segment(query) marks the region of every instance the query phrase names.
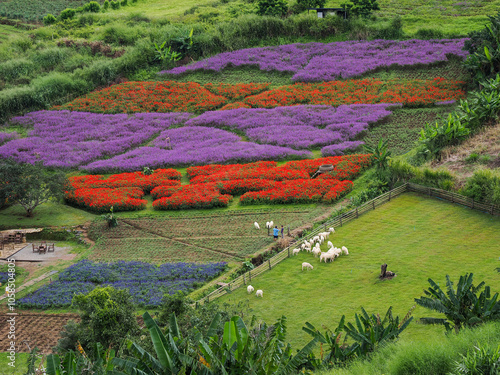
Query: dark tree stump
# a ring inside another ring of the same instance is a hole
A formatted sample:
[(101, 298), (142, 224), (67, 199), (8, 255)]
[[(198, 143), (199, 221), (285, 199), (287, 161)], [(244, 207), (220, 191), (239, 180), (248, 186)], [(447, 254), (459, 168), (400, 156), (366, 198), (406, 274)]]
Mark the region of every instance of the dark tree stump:
[(383, 264), (382, 266), (381, 264), (381, 273), (379, 277), (382, 280), (387, 279), (391, 279), (397, 275), (395, 273), (391, 271), (387, 271), (387, 264)]

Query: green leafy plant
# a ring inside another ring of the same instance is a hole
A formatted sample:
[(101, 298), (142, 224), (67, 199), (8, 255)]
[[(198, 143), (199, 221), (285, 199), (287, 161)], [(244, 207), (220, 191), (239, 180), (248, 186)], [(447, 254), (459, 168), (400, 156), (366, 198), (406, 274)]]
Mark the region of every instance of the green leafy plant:
[(119, 224), (115, 216), (114, 218), (113, 211), (113, 206), (110, 207), (110, 212), (101, 216), (107, 223), (108, 227), (111, 228), (115, 227)]
[(193, 40), (194, 29), (192, 27), (191, 30), (183, 35), (177, 37), (172, 39), (173, 46), (175, 46), (175, 49), (180, 52), (180, 57), (186, 56), (192, 49), (194, 45)]
[(344, 3), (340, 6), (345, 9), (348, 13), (353, 15), (362, 17), (367, 18), (375, 11), (380, 9), (379, 5), (377, 0), (350, 0), (350, 3)]
[(120, 8), (120, 2), (118, 1), (114, 1), (112, 0), (110, 3), (112, 9), (116, 10)]
[(306, 10), (309, 8), (322, 8), (326, 5), (326, 0), (297, 0), (296, 11), (301, 12)]
[(279, 17), (283, 17), (287, 13), (288, 9), (287, 0), (259, 0), (257, 4), (257, 14), (263, 16), (263, 15)]
[(103, 4), (103, 8), (104, 10), (108, 10), (110, 6), (110, 4), (109, 0), (105, 0)]
[[(472, 327), (477, 325), (486, 321), (500, 318), (500, 302), (497, 301), (498, 297), (498, 292), (491, 297), (490, 287), (481, 282), (476, 287), (473, 283), (473, 274), (471, 273), (460, 277), (455, 290), (449, 276), (446, 274), (446, 294), (439, 285), (429, 278), (428, 281), (431, 286), (426, 290), (424, 290), (425, 296), (415, 299), (416, 303), (421, 306), (445, 315), (446, 319), (428, 318), (421, 318), (421, 322), (427, 324), (443, 324), (447, 331), (455, 330), (457, 333), (463, 327)], [(483, 291), (479, 292), (484, 287)]]
[(154, 169), (148, 167), (144, 167), (142, 172), (144, 176), (145, 175), (151, 175), (155, 172)]
[(43, 19), (43, 21), (44, 25), (48, 26), (49, 25), (55, 24), (57, 22), (57, 18), (53, 15), (51, 14), (47, 14)]
[(493, 375), (500, 374), (500, 345), (496, 349), (486, 345), (479, 345), (474, 347), (472, 351), (468, 351), (466, 356), (461, 354), (462, 360), (455, 363), (455, 368), (452, 375), (460, 375), (464, 374), (475, 375)]
[(59, 18), (62, 20), (66, 20), (71, 19), (75, 16), (76, 12), (76, 10), (71, 8), (67, 8), (60, 13)]
[(377, 171), (382, 171), (387, 169), (392, 152), (388, 148), (388, 141), (381, 138), (376, 146), (372, 147), (372, 146), (365, 145), (364, 147), (367, 152), (368, 153), (372, 154), (372, 158), (373, 162), (377, 169)]
[(168, 61), (169, 62), (173, 62), (178, 61), (182, 58), (181, 53), (174, 51), (173, 51), (171, 46), (166, 47), (166, 41), (159, 45), (155, 42), (154, 44), (155, 50), (155, 54), (156, 54), (155, 58), (164, 62)]
[(101, 8), (100, 4), (96, 1), (90, 1), (90, 2), (84, 5), (83, 10), (89, 12), (97, 13), (100, 12)]

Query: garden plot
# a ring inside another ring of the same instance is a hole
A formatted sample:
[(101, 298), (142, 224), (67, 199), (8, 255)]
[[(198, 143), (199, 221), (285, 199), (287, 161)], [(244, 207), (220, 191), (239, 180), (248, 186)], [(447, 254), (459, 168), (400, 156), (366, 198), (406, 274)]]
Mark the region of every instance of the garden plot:
[[(302, 208), (291, 211), (270, 210), (262, 212), (244, 212), (228, 213), (223, 216), (217, 215), (209, 215), (198, 217), (185, 216), (173, 219), (153, 218), (127, 219), (125, 223), (121, 219), (117, 228), (107, 229), (103, 222), (93, 223), (91, 229), (92, 235), (98, 239), (89, 259), (102, 261), (121, 260), (134, 260), (147, 261), (155, 263), (183, 261), (196, 262), (226, 261), (233, 262), (241, 262), (244, 258), (254, 254), (273, 242), (272, 236), (267, 236), (267, 231), (264, 227), (266, 221), (274, 221), (276, 225), (283, 225), (291, 230), (311, 222), (327, 210), (323, 205), (312, 208)], [(262, 230), (256, 230), (252, 224), (256, 221), (261, 223)]]
[[(418, 298), (429, 285), (426, 279), (431, 278), (442, 285), (447, 273), (454, 281), (467, 272), (473, 272), (476, 284), (484, 280), (493, 292), (500, 292), (500, 280), (496, 269), (499, 265), (498, 256), (500, 249), (500, 218), (441, 201), (407, 193), (337, 229), (330, 239), (336, 247), (347, 246), (350, 255), (342, 255), (333, 263), (322, 263), (310, 253), (302, 252), (252, 280), (255, 290), (263, 289), (264, 298), (256, 298), (254, 294), (248, 295), (244, 286), (216, 301), (235, 303), (248, 300), (253, 314), (267, 322), (271, 322), (286, 314), (290, 336), (293, 340), (292, 345), (304, 344), (311, 338), (301, 330), (307, 320), (318, 328), (326, 326), (334, 330), (344, 313), (348, 321), (353, 321), (355, 313), (359, 313), (361, 305), (370, 313), (383, 313), (392, 305), (395, 315), (404, 316), (414, 304), (414, 298)], [(444, 328), (411, 323), (401, 339), (417, 340), (425, 338), (430, 331), (443, 332)], [(388, 269), (398, 275), (392, 280), (379, 281), (380, 265), (388, 263)], [(435, 316), (418, 306), (412, 314), (417, 319), (426, 316)], [(314, 266), (313, 270), (301, 272), (301, 262), (309, 262)]]

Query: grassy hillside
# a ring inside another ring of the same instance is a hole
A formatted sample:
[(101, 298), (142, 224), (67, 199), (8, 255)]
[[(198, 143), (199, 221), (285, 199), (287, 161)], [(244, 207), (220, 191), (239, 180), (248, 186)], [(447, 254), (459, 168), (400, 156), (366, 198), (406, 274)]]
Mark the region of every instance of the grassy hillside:
[[(306, 320), (320, 329), (324, 325), (334, 330), (343, 314), (351, 322), (362, 306), (370, 313), (386, 313), (388, 306), (393, 306), (395, 314), (404, 316), (414, 304), (413, 299), (422, 296), (422, 290), (428, 287), (427, 281), (429, 277), (442, 284), (447, 273), (454, 280), (467, 272), (474, 272), (476, 282), (484, 280), (495, 291), (500, 291), (500, 281), (494, 267), (498, 267), (498, 253), (500, 249), (500, 218), (463, 208), (459, 206), (411, 194), (406, 194), (336, 230), (330, 239), (336, 247), (347, 246), (350, 254), (339, 258), (333, 263), (321, 263), (309, 253), (304, 252), (281, 263), (272, 270), (251, 281), (255, 289), (262, 289), (265, 295), (262, 299), (247, 295), (246, 288), (241, 288), (221, 298), (220, 302), (238, 303), (248, 301), (250, 312), (269, 323), (282, 315), (287, 315), (289, 326), (289, 338), (294, 345), (304, 345), (309, 337), (301, 329)], [(445, 331), (442, 327), (425, 326), (414, 323), (403, 333), (403, 340), (425, 341), (429, 332)], [(398, 274), (393, 280), (379, 281), (380, 266), (387, 262), (388, 269)], [(412, 312), (416, 319), (429, 315), (428, 311), (418, 307)], [(310, 262), (315, 268), (311, 271), (301, 271), (301, 262)]]

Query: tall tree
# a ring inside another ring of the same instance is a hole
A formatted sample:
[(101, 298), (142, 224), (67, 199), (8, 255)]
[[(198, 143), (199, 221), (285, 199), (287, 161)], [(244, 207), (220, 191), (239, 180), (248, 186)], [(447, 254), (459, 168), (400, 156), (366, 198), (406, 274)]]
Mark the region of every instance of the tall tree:
[(54, 199), (60, 199), (63, 195), (63, 187), (65, 183), (65, 175), (61, 172), (54, 172), (50, 173), (43, 167), (42, 163), (30, 164), (20, 164), (10, 160), (0, 162), (0, 200), (4, 203), (20, 204), (26, 211), (26, 216), (31, 217), (34, 213), (34, 209), (40, 205)]

